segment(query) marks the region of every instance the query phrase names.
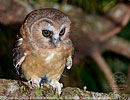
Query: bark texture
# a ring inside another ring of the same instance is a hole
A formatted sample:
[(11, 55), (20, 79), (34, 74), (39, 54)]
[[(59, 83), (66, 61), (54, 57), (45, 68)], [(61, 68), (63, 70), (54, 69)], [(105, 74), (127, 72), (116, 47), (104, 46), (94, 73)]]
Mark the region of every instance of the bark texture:
[(17, 80), (12, 80), (0, 79), (0, 99), (108, 99), (115, 100), (113, 99), (118, 100), (116, 99), (121, 100), (128, 100), (128, 97), (124, 94), (108, 93), (104, 93), (92, 92), (84, 90), (74, 87), (67, 87), (63, 89), (62, 90), (62, 95), (60, 96), (59, 97), (56, 93), (55, 95), (53, 89), (50, 85), (46, 84), (41, 88), (40, 89), (35, 87), (33, 87), (33, 88), (29, 86), (26, 82), (22, 82)]

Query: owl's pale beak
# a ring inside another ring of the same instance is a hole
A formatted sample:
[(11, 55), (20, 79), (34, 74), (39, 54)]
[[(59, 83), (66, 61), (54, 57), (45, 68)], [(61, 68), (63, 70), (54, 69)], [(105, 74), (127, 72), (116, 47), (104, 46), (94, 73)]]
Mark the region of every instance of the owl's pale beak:
[(57, 46), (59, 39), (53, 38), (52, 42), (55, 48)]

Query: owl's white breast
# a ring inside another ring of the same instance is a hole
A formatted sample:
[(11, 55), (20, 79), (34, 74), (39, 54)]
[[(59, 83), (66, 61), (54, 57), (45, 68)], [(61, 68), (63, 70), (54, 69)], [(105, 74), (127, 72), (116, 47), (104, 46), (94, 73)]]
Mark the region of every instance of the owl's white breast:
[(43, 58), (46, 63), (50, 63), (60, 61), (62, 59), (63, 60), (64, 53), (63, 52), (51, 51), (53, 52), (48, 52), (46, 56), (43, 57), (45, 58)]
[(52, 58), (53, 58), (54, 54), (55, 53), (51, 53), (51, 55), (50, 53), (46, 59), (46, 62), (49, 63)]

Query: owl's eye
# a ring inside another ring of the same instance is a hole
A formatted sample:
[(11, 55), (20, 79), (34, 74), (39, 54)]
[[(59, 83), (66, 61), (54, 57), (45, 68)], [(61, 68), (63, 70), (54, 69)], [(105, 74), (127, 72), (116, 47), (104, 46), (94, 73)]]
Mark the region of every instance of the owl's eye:
[(65, 28), (64, 28), (60, 31), (59, 35), (62, 36), (63, 36), (65, 32)]
[(42, 33), (44, 37), (49, 37), (50, 36), (52, 32), (48, 30), (42, 30)]

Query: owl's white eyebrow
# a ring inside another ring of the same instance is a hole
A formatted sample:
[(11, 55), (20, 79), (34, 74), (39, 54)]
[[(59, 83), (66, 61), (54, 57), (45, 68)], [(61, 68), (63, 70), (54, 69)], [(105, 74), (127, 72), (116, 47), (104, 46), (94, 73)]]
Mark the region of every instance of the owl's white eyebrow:
[(50, 25), (47, 26), (41, 29), (44, 30), (54, 31), (54, 27)]
[(61, 25), (60, 31), (67, 26), (63, 25), (65, 24)]

